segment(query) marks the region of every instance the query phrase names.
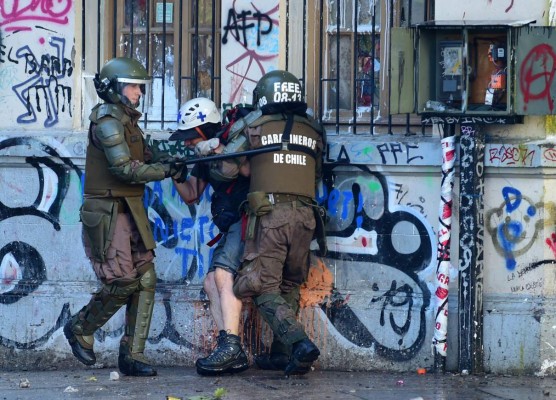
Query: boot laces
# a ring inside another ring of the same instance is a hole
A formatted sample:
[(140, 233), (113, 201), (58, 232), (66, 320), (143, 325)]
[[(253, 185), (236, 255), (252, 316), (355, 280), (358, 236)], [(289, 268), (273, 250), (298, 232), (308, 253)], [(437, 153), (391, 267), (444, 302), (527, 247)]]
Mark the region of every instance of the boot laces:
[(220, 363), (227, 360), (231, 358), (236, 358), (240, 356), (241, 350), (236, 348), (232, 345), (228, 344), (224, 342), (216, 348), (206, 359), (209, 363), (210, 362)]

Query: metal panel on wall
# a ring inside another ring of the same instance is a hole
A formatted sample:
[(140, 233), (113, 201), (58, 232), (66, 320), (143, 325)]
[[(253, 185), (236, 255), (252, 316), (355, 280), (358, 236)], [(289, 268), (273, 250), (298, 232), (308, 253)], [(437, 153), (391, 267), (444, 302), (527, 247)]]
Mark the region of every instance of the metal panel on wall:
[(391, 114), (395, 114), (410, 113), (414, 112), (414, 60), (414, 31), (409, 29), (399, 28), (393, 28), (391, 40), (391, 57), (390, 80), (391, 85), (390, 108)]
[(556, 33), (553, 27), (522, 27), (517, 30), (515, 41), (515, 59), (516, 77), (515, 110), (516, 114), (531, 115), (545, 115), (556, 114), (556, 83), (555, 79), (556, 71)]

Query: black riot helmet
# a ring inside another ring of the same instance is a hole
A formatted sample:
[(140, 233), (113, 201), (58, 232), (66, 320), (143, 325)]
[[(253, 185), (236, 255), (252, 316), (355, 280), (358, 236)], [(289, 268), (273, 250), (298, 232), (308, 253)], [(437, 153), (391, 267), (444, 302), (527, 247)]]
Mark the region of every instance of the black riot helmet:
[[(118, 57), (110, 60), (102, 67), (100, 73), (95, 76), (94, 82), (97, 93), (101, 99), (107, 102), (116, 104), (122, 102), (125, 104), (127, 99), (124, 98), (121, 93), (123, 88), (126, 84), (137, 84), (141, 85), (141, 90), (145, 95), (145, 86), (151, 82), (151, 76), (149, 76), (146, 70), (140, 62), (134, 59), (125, 57)], [(138, 105), (132, 105), (135, 107)]]
[(275, 70), (262, 75), (253, 92), (253, 105), (256, 109), (260, 109), (265, 113), (281, 112), (289, 110), (293, 111), (304, 107), (303, 113), (306, 109), (306, 103), (303, 102), (302, 87), (298, 79), (292, 73), (282, 70)]

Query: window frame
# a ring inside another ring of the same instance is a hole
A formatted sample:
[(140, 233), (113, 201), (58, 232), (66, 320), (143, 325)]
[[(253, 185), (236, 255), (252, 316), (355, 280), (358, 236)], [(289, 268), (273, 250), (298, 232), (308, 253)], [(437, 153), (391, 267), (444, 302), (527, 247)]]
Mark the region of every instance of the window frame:
[[(91, 78), (101, 69), (103, 64), (112, 58), (125, 55), (123, 43), (125, 35), (134, 34), (133, 42), (137, 42), (137, 35), (149, 36), (148, 46), (144, 51), (149, 60), (145, 66), (151, 76), (157, 61), (163, 66), (163, 72), (153, 76), (153, 81), (157, 79), (162, 80), (163, 89), (153, 96), (159, 95), (160, 113), (156, 120), (144, 112), (142, 118), (145, 128), (152, 130), (161, 130), (174, 129), (176, 125), (176, 118), (180, 105), (191, 98), (201, 96), (209, 97), (218, 104), (220, 100), (220, 53), (216, 50), (221, 38), (221, 0), (144, 0), (147, 13), (148, 24), (143, 28), (125, 26), (125, 12), (126, 0), (106, 0), (88, 1), (82, 0), (83, 42), (83, 63), (84, 77)], [(163, 43), (165, 58), (169, 48), (174, 48), (170, 58), (173, 60), (172, 75), (168, 77), (166, 63), (155, 59), (155, 35), (173, 35), (171, 41)], [(156, 23), (156, 8), (158, 3), (173, 4), (173, 18), (171, 23)], [(202, 50), (200, 36), (207, 36), (205, 56), (212, 59), (203, 71), (199, 67)], [(209, 23), (202, 26), (198, 26), (199, 16), (204, 10), (203, 18)], [(90, 95), (86, 93), (84, 104), (85, 108), (91, 101)], [(86, 90), (95, 89), (91, 82), (85, 82)], [(96, 34), (97, 47), (89, 45)], [(167, 91), (171, 84), (175, 93), (171, 96)], [(98, 26), (92, 20), (93, 15), (97, 15)], [(202, 85), (199, 81), (207, 82), (207, 75), (209, 84)], [(166, 83), (168, 79), (173, 80), (173, 84)], [(205, 91), (200, 93), (201, 87)]]
[[(302, 26), (306, 36), (304, 43), (288, 43), (286, 47), (290, 55), (287, 59), (292, 58), (291, 54), (298, 54), (302, 47), (308, 61), (304, 67), (303, 72), (308, 107), (315, 110), (315, 117), (323, 122), (329, 134), (339, 134), (371, 135), (383, 133), (391, 134), (398, 132), (408, 135), (417, 127), (423, 129), (420, 117), (415, 114), (390, 115), (390, 66), (389, 51), (391, 26), (409, 25), (411, 21), (403, 20), (405, 14), (410, 20), (412, 1), (397, 2), (390, 0), (388, 7), (385, 2), (381, 2), (380, 13), (376, 12), (373, 27), (356, 33), (355, 29), (340, 29), (339, 35), (349, 35), (351, 39), (350, 51), (351, 59), (349, 75), (351, 80), (349, 98), (353, 107), (347, 109), (340, 109), (340, 113), (327, 118), (324, 114), (327, 112), (325, 99), (328, 95), (326, 85), (333, 77), (328, 76), (325, 68), (330, 57), (330, 46), (326, 44), (330, 36), (336, 35), (338, 29), (330, 30), (328, 20), (331, 14), (328, 8), (330, 4), (330, 0), (306, 0), (306, 9), (315, 10), (308, 14), (303, 24), (295, 19), (300, 14), (289, 12), (292, 19), (289, 24), (296, 27)], [(378, 35), (380, 49), (376, 55), (380, 62), (380, 70), (376, 79), (379, 91), (379, 104), (373, 102), (370, 110), (362, 113), (358, 112), (355, 87), (358, 81), (357, 74), (357, 65), (358, 56), (354, 54), (358, 49), (357, 39), (361, 35)], [(422, 13), (416, 13), (430, 19), (434, 7), (432, 0), (420, 1), (423, 8)], [(356, 11), (354, 8), (352, 16), (351, 28), (355, 27)], [(315, 48), (320, 49), (318, 57), (312, 53)], [(318, 66), (310, 65), (313, 58)], [(342, 6), (337, 2), (336, 7)], [(345, 0), (354, 2), (359, 0)], [(403, 10), (404, 6), (410, 10)], [(389, 8), (392, 12), (388, 13)]]

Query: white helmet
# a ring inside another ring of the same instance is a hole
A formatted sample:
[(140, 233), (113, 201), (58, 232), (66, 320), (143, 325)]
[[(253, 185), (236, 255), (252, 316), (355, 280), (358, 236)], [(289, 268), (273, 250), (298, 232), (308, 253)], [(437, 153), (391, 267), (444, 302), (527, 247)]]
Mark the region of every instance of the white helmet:
[(220, 115), (215, 103), (209, 99), (200, 97), (189, 100), (183, 104), (179, 110), (178, 114), (177, 129), (180, 130), (188, 130), (207, 123), (220, 123), (221, 120)]

